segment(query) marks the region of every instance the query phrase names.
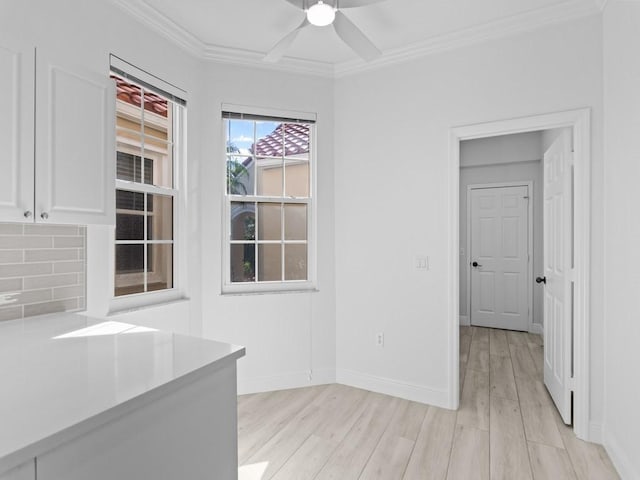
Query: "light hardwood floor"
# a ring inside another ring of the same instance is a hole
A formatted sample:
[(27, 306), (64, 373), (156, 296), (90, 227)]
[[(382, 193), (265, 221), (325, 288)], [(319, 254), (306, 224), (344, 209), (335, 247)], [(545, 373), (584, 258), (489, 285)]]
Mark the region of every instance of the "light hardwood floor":
[(538, 335), (472, 327), (460, 327), (460, 362), (461, 404), (457, 412), (442, 409), (337, 384), (240, 396), (238, 408), (240, 480), (368, 479), (465, 480), (481, 479), (504, 480), (604, 480), (619, 479), (603, 447), (576, 439), (570, 427), (563, 424), (542, 382), (542, 341)]

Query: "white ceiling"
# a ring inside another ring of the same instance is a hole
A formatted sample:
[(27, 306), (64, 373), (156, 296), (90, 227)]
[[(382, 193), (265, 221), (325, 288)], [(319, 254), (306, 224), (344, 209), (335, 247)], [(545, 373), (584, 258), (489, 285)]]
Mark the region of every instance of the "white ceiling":
[[(371, 6), (342, 10), (370, 39), (384, 53), (383, 58), (420, 50), (432, 51), (435, 45), (459, 42), (465, 37), (476, 40), (501, 34), (507, 34), (599, 11), (601, 0), (386, 0)], [(281, 38), (296, 27), (304, 17), (305, 13), (283, 0), (113, 0), (119, 5), (174, 39), (190, 47), (222, 55), (226, 52), (257, 61)], [(331, 27), (311, 27), (302, 30), (281, 63), (285, 64), (293, 59), (315, 62), (334, 68), (350, 63), (363, 63), (337, 36)]]

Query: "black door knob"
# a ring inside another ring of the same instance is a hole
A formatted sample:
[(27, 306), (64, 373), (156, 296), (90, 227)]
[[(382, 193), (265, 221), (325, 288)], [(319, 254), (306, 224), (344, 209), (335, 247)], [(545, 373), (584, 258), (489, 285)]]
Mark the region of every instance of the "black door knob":
[(479, 262), (473, 261), (472, 263), (473, 268), (474, 267), (480, 267), (483, 266), (477, 263)]
[(542, 283), (546, 284), (546, 277), (544, 276), (542, 277), (536, 277), (535, 281), (539, 284)]

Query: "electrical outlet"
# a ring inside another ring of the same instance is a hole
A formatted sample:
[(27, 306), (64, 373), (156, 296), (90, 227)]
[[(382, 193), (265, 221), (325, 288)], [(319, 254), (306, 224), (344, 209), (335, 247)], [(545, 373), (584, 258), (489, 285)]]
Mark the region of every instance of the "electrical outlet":
[(376, 336), (376, 345), (380, 347), (383, 347), (384, 345), (384, 333), (377, 333)]

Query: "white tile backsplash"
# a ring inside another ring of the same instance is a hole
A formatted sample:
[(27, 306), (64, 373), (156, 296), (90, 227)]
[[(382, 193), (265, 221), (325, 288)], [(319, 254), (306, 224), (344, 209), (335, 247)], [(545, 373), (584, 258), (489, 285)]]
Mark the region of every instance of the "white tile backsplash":
[(41, 314), (84, 309), (86, 302), (86, 276), (85, 272), (86, 226), (40, 225), (28, 225), (5, 223), (0, 223), (0, 321), (15, 319)]

